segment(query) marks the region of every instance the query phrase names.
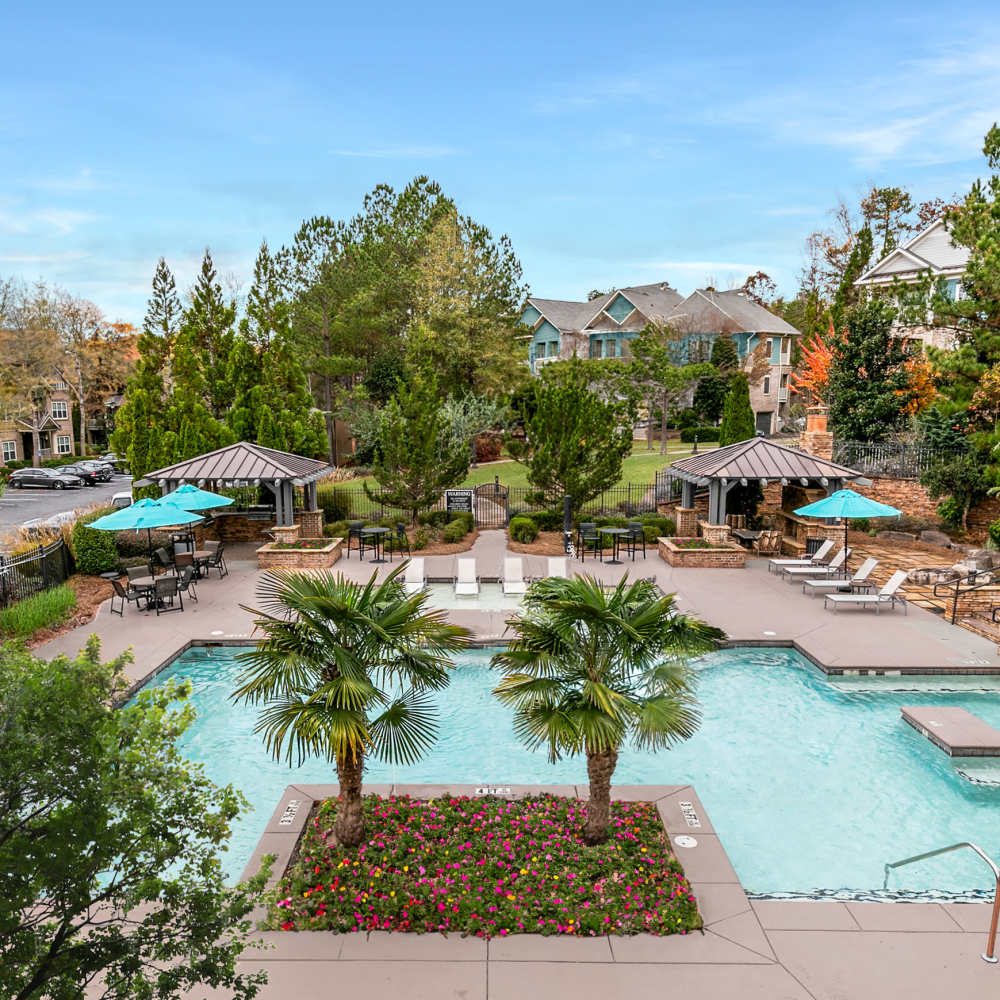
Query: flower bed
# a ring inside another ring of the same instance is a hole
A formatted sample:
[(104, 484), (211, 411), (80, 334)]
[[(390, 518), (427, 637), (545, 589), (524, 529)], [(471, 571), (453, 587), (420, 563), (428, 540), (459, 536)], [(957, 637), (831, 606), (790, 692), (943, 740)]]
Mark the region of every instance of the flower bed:
[(272, 542), (259, 547), (256, 551), (259, 568), (319, 569), (332, 567), (340, 558), (342, 553), (342, 538), (307, 539), (285, 542)]
[(587, 803), (548, 795), (512, 801), (451, 796), (425, 802), (404, 796), (383, 799), (372, 796), (363, 800), (368, 841), (357, 849), (345, 849), (331, 842), (337, 800), (322, 801), (299, 842), (298, 857), (277, 885), (268, 907), (267, 927), (284, 930), (451, 932), (488, 938), (519, 933), (559, 934), (580, 936), (683, 933), (703, 926), (689, 884), (672, 853), (655, 803), (613, 802), (610, 836), (605, 844), (588, 848), (581, 839)]
[(660, 557), (672, 566), (686, 568), (743, 568), (748, 551), (738, 544), (713, 542), (704, 538), (670, 538), (662, 537), (657, 540)]

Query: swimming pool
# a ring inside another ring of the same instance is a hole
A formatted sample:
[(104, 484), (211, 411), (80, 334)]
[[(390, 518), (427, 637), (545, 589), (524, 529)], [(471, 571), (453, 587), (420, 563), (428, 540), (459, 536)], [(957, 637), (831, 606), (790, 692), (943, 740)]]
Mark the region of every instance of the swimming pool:
[[(964, 839), (977, 842), (991, 855), (1000, 857), (1000, 786), (973, 783), (958, 775), (951, 760), (903, 722), (898, 708), (905, 704), (958, 704), (1000, 729), (1000, 690), (933, 691), (923, 679), (918, 690), (852, 690), (848, 683), (832, 684), (794, 651), (781, 649), (736, 649), (712, 654), (699, 663), (699, 692), (704, 718), (698, 735), (673, 750), (654, 755), (624, 750), (614, 777), (621, 784), (694, 784), (746, 890), (759, 894), (848, 892), (861, 895), (882, 888), (883, 863)], [(336, 781), (332, 765), (316, 759), (294, 769), (270, 760), (254, 730), (256, 712), (228, 700), (238, 673), (237, 648), (195, 646), (149, 683), (156, 685), (180, 676), (192, 680), (197, 719), (182, 741), (185, 754), (201, 763), (212, 780), (240, 787), (256, 808), (235, 827), (226, 866), (233, 877), (241, 872), (287, 783)], [(398, 768), (372, 763), (365, 776), (370, 782), (584, 783), (586, 763), (578, 758), (549, 765), (543, 753), (528, 753), (512, 736), (509, 713), (489, 693), (498, 676), (486, 668), (491, 650), (472, 650), (461, 656), (449, 688), (441, 694), (441, 739), (430, 755), (414, 767)], [(894, 876), (889, 888), (956, 894), (992, 888), (984, 866), (963, 852), (904, 868)], [(905, 688), (907, 677), (885, 683)]]

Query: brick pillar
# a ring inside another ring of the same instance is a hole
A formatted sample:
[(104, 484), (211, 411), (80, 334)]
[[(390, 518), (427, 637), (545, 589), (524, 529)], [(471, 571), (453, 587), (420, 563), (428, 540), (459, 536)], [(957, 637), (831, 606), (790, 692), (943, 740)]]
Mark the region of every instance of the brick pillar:
[(800, 437), (799, 445), (805, 451), (819, 458), (832, 461), (833, 451), (833, 434), (827, 430), (827, 408), (823, 406), (812, 406), (807, 409), (806, 428)]
[(300, 537), (305, 538), (319, 538), (323, 537), (323, 512), (320, 508), (315, 510), (306, 510), (300, 511), (297, 517), (297, 521), (300, 527)]
[(678, 505), (674, 509), (677, 537), (688, 538), (697, 537), (697, 526), (698, 522), (697, 511), (693, 508), (685, 508)]
[(730, 530), (729, 526), (725, 524), (719, 525), (702, 521), (697, 523), (702, 537), (708, 542), (717, 544), (730, 542)]
[(270, 530), (274, 536), (275, 541), (280, 543), (285, 542), (293, 542), (299, 539), (301, 529), (299, 524), (292, 524), (294, 525), (276, 526)]

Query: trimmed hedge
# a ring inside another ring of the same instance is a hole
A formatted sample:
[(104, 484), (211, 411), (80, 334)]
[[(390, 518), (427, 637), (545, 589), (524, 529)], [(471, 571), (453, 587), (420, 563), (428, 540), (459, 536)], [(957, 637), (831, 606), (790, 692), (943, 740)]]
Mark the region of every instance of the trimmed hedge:
[(513, 518), (510, 522), (509, 527), (509, 534), (511, 539), (519, 543), (528, 544), (535, 540), (539, 532), (538, 527), (533, 519), (524, 515)]
[(707, 425), (692, 427), (686, 427), (681, 430), (680, 440), (684, 443), (693, 443), (696, 436), (699, 443), (706, 442), (718, 442), (720, 433), (720, 427)]
[(110, 512), (111, 507), (87, 513), (75, 522), (71, 538), (72, 551), (78, 572), (94, 576), (118, 569), (119, 557), (115, 533), (88, 527), (89, 523)]

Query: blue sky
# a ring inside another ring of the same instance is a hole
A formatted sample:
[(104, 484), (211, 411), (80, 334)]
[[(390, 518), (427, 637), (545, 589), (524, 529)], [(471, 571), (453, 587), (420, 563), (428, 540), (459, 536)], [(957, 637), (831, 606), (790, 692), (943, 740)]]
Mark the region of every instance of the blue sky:
[(4, 68), (0, 81), (0, 274), (52, 280), (98, 303), (110, 317), (140, 322), (156, 259), (165, 255), (183, 287), (192, 279), (205, 246), (211, 247), (220, 272), (246, 284), (260, 239), (281, 246), (308, 215), (353, 215), (364, 193), (383, 180), (399, 187), (420, 172), (439, 180), (463, 211), (512, 238), (533, 293), (547, 297), (582, 298), (590, 288), (668, 280), (684, 293), (713, 277), (720, 287), (762, 268), (794, 292), (806, 234), (827, 224), (838, 197), (854, 203), (871, 182), (905, 184), (916, 197), (949, 196), (983, 173), (982, 135), (1000, 115), (1000, 24), (994, 3), (963, 3), (768, 4), (543, 3), (531, 4), (169, 4), (22, 5), (4, 14)]

